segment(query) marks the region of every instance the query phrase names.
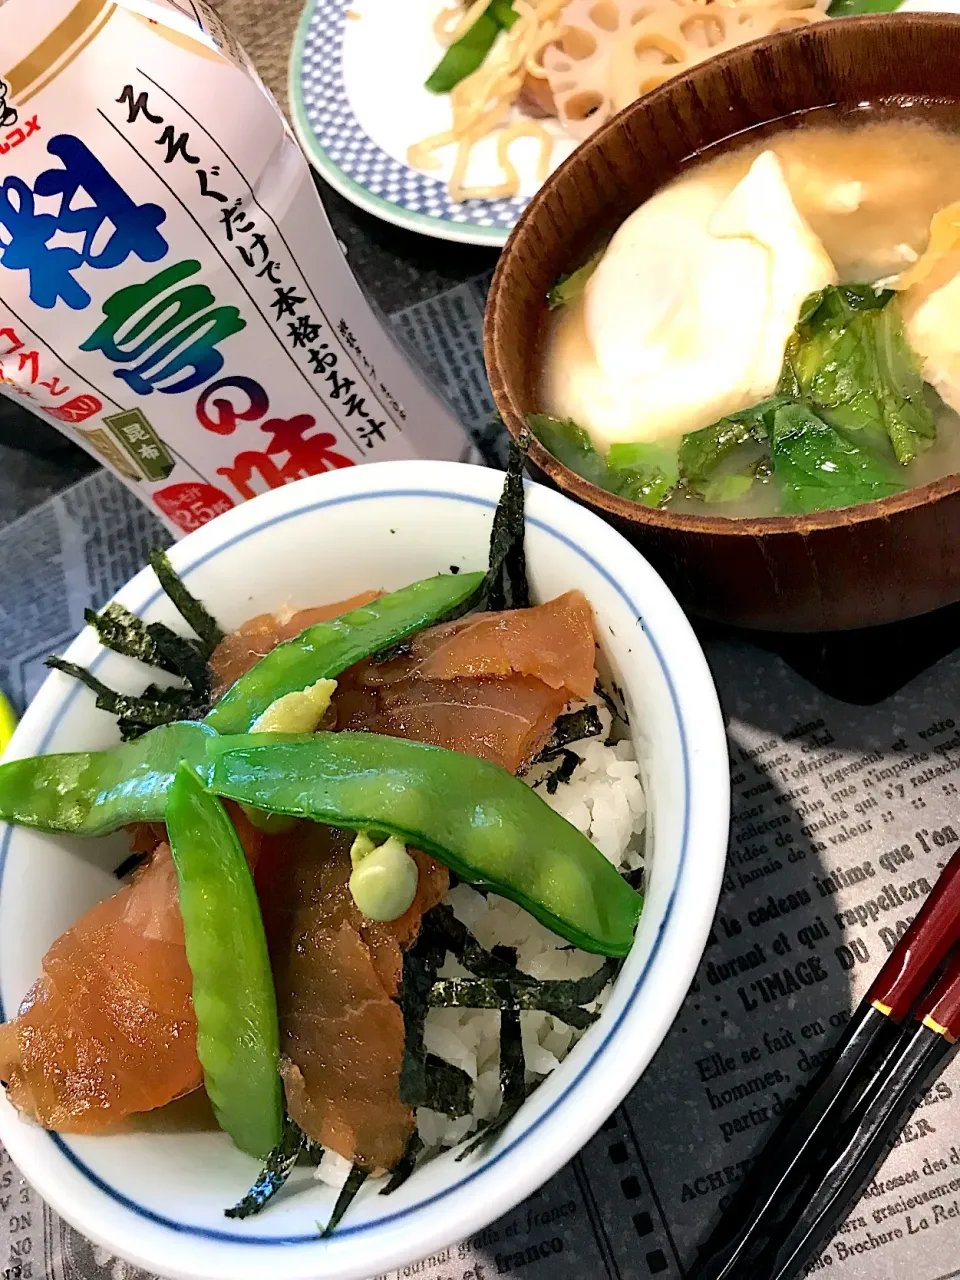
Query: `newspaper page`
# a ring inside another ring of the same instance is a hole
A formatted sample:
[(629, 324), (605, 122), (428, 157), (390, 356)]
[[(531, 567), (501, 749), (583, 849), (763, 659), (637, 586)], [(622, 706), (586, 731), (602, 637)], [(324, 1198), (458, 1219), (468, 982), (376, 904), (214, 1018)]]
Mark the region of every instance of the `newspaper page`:
[[(713, 930), (694, 985), (659, 1053), (633, 1091), (579, 1155), (535, 1195), (476, 1236), (381, 1280), (485, 1280), (504, 1275), (544, 1280), (680, 1278), (790, 1098), (814, 1072), (960, 840), (960, 653), (948, 656), (878, 706), (853, 708), (817, 691), (776, 657), (743, 641), (721, 638), (706, 645), (727, 722), (733, 803), (727, 873)], [(0, 532), (0, 684), (22, 706), (42, 678), (41, 657), (76, 634), (85, 604), (99, 604), (141, 564), (161, 529), (112, 477), (97, 473)], [(960, 1276), (960, 1065), (955, 1061), (925, 1096), (862, 1200), (808, 1270), (848, 1280), (946, 1280)], [(0, 1275), (5, 1280), (142, 1280), (143, 1273), (94, 1247), (51, 1213), (0, 1150)], [(481, 285), (461, 287), (403, 315), (405, 332), (456, 388), (480, 368), (476, 336)], [(471, 389), (477, 408), (471, 426), (480, 431), (486, 410), (479, 381)]]

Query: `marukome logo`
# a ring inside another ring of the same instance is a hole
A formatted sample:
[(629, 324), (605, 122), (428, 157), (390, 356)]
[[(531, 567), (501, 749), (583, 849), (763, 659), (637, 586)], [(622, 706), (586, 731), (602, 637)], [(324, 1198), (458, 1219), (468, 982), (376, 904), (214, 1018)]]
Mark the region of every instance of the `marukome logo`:
[(7, 97), (10, 90), (7, 82), (0, 77), (0, 128), (6, 128), (17, 124), (19, 117), (17, 109), (12, 104), (8, 104)]

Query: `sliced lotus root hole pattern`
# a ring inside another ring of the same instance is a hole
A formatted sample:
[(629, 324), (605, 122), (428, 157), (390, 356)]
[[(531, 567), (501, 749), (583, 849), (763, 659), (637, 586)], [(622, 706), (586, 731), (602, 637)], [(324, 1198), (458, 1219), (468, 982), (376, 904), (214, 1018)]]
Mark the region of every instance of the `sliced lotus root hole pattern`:
[(811, 24), (824, 18), (827, 0), (780, 0), (773, 4), (757, 4), (742, 0), (603, 0), (570, 0), (563, 13), (565, 27), (558, 42), (545, 48), (541, 60), (560, 120), (569, 134), (580, 141), (640, 95), (707, 58), (763, 36)]

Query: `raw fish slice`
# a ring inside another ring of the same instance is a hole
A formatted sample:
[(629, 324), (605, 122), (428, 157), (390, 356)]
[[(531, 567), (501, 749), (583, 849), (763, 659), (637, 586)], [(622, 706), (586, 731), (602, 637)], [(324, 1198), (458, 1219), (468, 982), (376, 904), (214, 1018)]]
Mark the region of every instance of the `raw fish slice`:
[[(44, 958), (42, 975), (23, 999), (16, 1021), (0, 1025), (0, 1076), (14, 1105), (45, 1127), (69, 1132), (94, 1133), (132, 1114), (156, 1108), (200, 1086), (202, 1075), (196, 1051), (196, 1024), (192, 1001), (192, 978), (186, 957), (175, 870), (168, 844), (160, 843), (130, 884), (92, 908), (54, 942)], [(255, 863), (261, 837), (235, 805), (230, 812), (251, 863)], [(142, 824), (132, 832), (135, 849), (150, 848), (155, 829)]]
[(90, 910), (55, 942), (43, 960), (43, 973), (22, 1002), (16, 1022), (0, 1025), (0, 1079), (6, 1081), (11, 1102), (45, 1127), (80, 1133), (92, 1133), (134, 1112), (150, 1110), (200, 1086), (201, 1073), (196, 1051), (196, 1025), (191, 998), (192, 980), (185, 952), (174, 868), (168, 845), (162, 844), (132, 884)]
[(428, 629), (414, 638), (409, 655), (386, 663), (363, 662), (343, 674), (335, 700), (338, 729), (366, 730), (418, 740), (480, 756), (513, 771), (529, 761), (545, 743), (559, 714), (570, 697), (588, 698), (594, 685), (595, 641), (591, 606), (580, 592), (573, 592), (531, 609), (491, 613)]
[(469, 619), (447, 638), (438, 644), (424, 661), (420, 674), (427, 679), (451, 680), (455, 678), (529, 676), (539, 679), (550, 688), (565, 690), (567, 697), (589, 698), (594, 687), (595, 645), (592, 609), (585, 596), (579, 591), (571, 591), (544, 604), (530, 608), (483, 614)]
[(213, 689), (214, 698), (218, 697), (258, 661), (281, 642), (296, 636), (309, 627), (370, 603), (383, 593), (376, 591), (366, 591), (346, 600), (286, 614), (261, 614), (250, 619), (235, 631), (225, 636), (211, 657), (210, 664), (214, 674)]
[(395, 922), (372, 922), (359, 914), (348, 891), (350, 834), (306, 822), (288, 836), (268, 839), (257, 880), (275, 975), (281, 1031), (281, 1065), (290, 1115), (312, 1139), (369, 1169), (391, 1167), (400, 1157), (414, 1122), (413, 1111), (400, 1103), (398, 1085), (404, 1045), (403, 1018), (396, 1001), (403, 966), (401, 948), (418, 935), (422, 914), (444, 898), (449, 882), (447, 870), (419, 851), (414, 853), (420, 872), (417, 897), (409, 910)]
[(413, 1112), (400, 1103), (397, 1085), (404, 1044), (403, 1016), (398, 1005), (387, 996), (379, 982), (371, 957), (358, 933), (345, 923), (337, 930), (315, 925), (304, 932), (297, 945), (303, 962), (285, 1003), (282, 1040), (296, 1056), (281, 1059), (288, 1109), (301, 1128), (321, 1143), (369, 1169), (386, 1169), (399, 1160), (413, 1125)]
[(388, 685), (368, 685), (343, 682), (335, 698), (338, 729), (362, 730), (407, 738), (472, 754), (499, 764), (512, 772), (535, 756), (548, 739), (557, 718), (569, 698), (565, 691), (551, 689), (535, 678), (519, 677), (500, 679), (433, 681), (419, 678), (415, 664), (410, 666), (407, 674)]

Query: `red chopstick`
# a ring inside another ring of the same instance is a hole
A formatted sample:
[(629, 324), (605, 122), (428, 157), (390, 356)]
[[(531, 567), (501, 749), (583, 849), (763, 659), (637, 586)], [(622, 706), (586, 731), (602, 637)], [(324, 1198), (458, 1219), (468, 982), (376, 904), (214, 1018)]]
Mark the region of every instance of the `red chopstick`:
[(919, 912), (860, 1003), (829, 1059), (803, 1096), (780, 1123), (755, 1162), (745, 1182), (709, 1238), (688, 1275), (688, 1280), (743, 1280), (752, 1261), (765, 1252), (773, 1238), (782, 1236), (801, 1188), (806, 1186), (807, 1168), (818, 1165), (844, 1118), (856, 1107), (878, 1066), (899, 1038), (899, 1026), (951, 948), (960, 941), (960, 847), (954, 853)]
[(875, 1009), (899, 1022), (909, 1013), (939, 964), (960, 939), (960, 848), (958, 848), (938, 879), (920, 911), (890, 956), (864, 998)]
[(903, 1028), (896, 1050), (880, 1065), (860, 1105), (843, 1126), (826, 1172), (815, 1175), (818, 1184), (782, 1240), (771, 1246), (769, 1262), (762, 1257), (752, 1275), (761, 1280), (790, 1280), (804, 1268), (848, 1212), (887, 1155), (922, 1094), (939, 1075), (955, 1051), (960, 1035), (960, 948), (956, 948), (940, 981), (921, 1005), (914, 1026)]

